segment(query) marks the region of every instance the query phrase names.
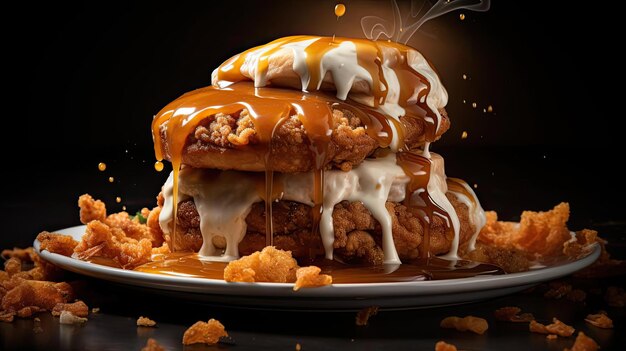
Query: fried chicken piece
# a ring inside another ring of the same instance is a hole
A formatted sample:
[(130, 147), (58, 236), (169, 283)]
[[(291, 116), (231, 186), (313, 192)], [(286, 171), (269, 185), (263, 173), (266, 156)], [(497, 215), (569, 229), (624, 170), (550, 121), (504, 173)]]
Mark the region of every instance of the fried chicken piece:
[(263, 250), (230, 262), (224, 270), (224, 280), (228, 282), (276, 282), (283, 283), (296, 281), (296, 271), (298, 267), (296, 260), (293, 258), (290, 251), (279, 250), (272, 246), (267, 246)]
[(507, 248), (495, 247), (479, 243), (476, 246), (475, 250), (469, 252), (462, 257), (473, 261), (494, 264), (502, 268), (505, 272), (510, 273), (528, 271), (530, 266), (530, 262), (524, 253), (519, 250), (512, 248)]
[(574, 333), (575, 329), (570, 326), (565, 324), (556, 318), (553, 318), (553, 324), (545, 325), (534, 320), (531, 321), (529, 325), (529, 330), (532, 332), (544, 334), (555, 334), (564, 337), (569, 337)]
[(153, 327), (156, 326), (156, 321), (153, 320), (147, 317), (140, 316), (137, 320), (136, 323), (137, 326), (149, 327)]
[(488, 328), (488, 324), (486, 320), (482, 318), (471, 316), (467, 316), (462, 318), (454, 316), (443, 318), (440, 324), (441, 328), (453, 328), (459, 331), (470, 331), (482, 335)]
[(80, 324), (84, 323), (89, 319), (85, 318), (79, 317), (73, 314), (72, 312), (68, 311), (62, 311), (60, 315), (59, 322), (61, 324)]
[(156, 247), (151, 249), (151, 255), (165, 255), (171, 253), (171, 251), (167, 243), (162, 243), (164, 244), (160, 247)]
[(112, 259), (120, 265), (124, 269), (131, 269), (149, 261), (152, 247), (150, 239), (142, 239), (138, 241), (127, 237), (123, 231), (119, 228), (109, 226), (99, 221), (92, 221), (88, 225), (80, 243), (76, 247), (74, 251), (78, 259), (85, 260), (93, 256), (103, 257)]
[(162, 208), (163, 207), (157, 206), (152, 209), (147, 216), (146, 226), (147, 226), (150, 232), (153, 247), (161, 246), (164, 242), (164, 234), (160, 226), (159, 222), (159, 218)]
[(607, 329), (612, 329), (613, 327), (613, 321), (605, 314), (607, 313), (600, 313), (596, 314), (590, 314), (586, 316), (585, 321), (590, 324), (600, 328)]
[(440, 341), (436, 343), (435, 347), (435, 351), (457, 351), (457, 349), (455, 345), (451, 344), (449, 344), (443, 341)]
[(84, 225), (94, 220), (104, 221), (106, 217), (106, 207), (104, 203), (99, 200), (95, 200), (88, 194), (84, 194), (79, 197), (78, 201), (78, 205), (80, 209), (80, 220)]
[(89, 312), (88, 307), (83, 301), (79, 300), (72, 303), (59, 303), (55, 305), (51, 312), (53, 316), (60, 316), (63, 311), (69, 311), (74, 315), (80, 317), (87, 317)]
[(508, 306), (497, 309), (494, 313), (494, 317), (500, 321), (515, 322), (529, 322), (535, 318), (531, 313), (524, 313), (520, 314), (521, 310), (519, 307)]
[(607, 288), (605, 295), (605, 300), (609, 306), (614, 307), (624, 307), (626, 304), (626, 293), (623, 288), (613, 287), (612, 286)]
[[(8, 273), (4, 271), (0, 271), (0, 284), (4, 281), (9, 280), (10, 278)], [(0, 297), (1, 299), (1, 295)]]
[(182, 344), (189, 345), (198, 343), (211, 344), (216, 344), (222, 336), (227, 338), (228, 334), (225, 330), (225, 327), (217, 320), (211, 319), (207, 322), (198, 321), (184, 332)]
[[(125, 233), (127, 237), (137, 240), (147, 239), (151, 241), (153, 247), (161, 246), (163, 240), (162, 231), (157, 231), (151, 228), (146, 224), (141, 224), (136, 216), (131, 218), (127, 212), (119, 212), (108, 216), (105, 220), (104, 223), (111, 227), (120, 228)], [(149, 218), (151, 212), (146, 208), (142, 208), (142, 217)]]
[(325, 286), (332, 284), (332, 276), (325, 274), (320, 274), (321, 270), (318, 266), (309, 266), (307, 267), (301, 267), (296, 270), (296, 281), (293, 288), (294, 291), (297, 291), (302, 288), (309, 288)]
[(37, 239), (40, 243), (40, 250), (46, 250), (50, 252), (59, 254), (65, 256), (71, 256), (78, 242), (74, 240), (71, 236), (67, 235), (52, 233), (46, 231), (42, 231), (37, 237)]
[(600, 347), (594, 340), (587, 336), (580, 330), (571, 349), (564, 349), (564, 351), (597, 351)]
[(146, 346), (145, 346), (140, 350), (143, 351), (166, 351), (166, 349), (158, 343), (155, 339), (151, 338), (150, 337), (147, 341)]
[(51, 310), (59, 303), (66, 303), (73, 298), (73, 292), (71, 286), (65, 282), (57, 283), (46, 281), (24, 280), (26, 279), (16, 278), (2, 283), (8, 291), (2, 299), (1, 308), (2, 311), (16, 312), (26, 307), (34, 306), (44, 310)]
[(508, 248), (516, 248), (526, 253), (534, 255), (547, 256), (554, 255), (562, 251), (563, 244), (571, 238), (570, 232), (566, 225), (569, 215), (569, 204), (565, 203), (561, 203), (548, 212), (540, 212), (524, 211), (521, 216), (519, 226), (515, 223), (497, 221), (497, 214), (494, 212), (487, 212), (487, 223), (479, 234), (478, 241), (490, 246)]
[(370, 318), (378, 313), (379, 307), (377, 306), (370, 306), (362, 309), (358, 312), (357, 312), (355, 324), (358, 326), (365, 326), (367, 325)]

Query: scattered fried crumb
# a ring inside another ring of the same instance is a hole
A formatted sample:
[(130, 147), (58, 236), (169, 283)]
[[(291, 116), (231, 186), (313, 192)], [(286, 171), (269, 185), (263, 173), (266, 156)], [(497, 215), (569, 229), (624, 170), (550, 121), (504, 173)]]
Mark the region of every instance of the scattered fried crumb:
[(553, 318), (553, 324), (545, 325), (535, 321), (531, 321), (529, 325), (529, 330), (532, 332), (546, 334), (555, 334), (559, 336), (565, 337), (569, 337), (574, 333), (575, 329), (570, 326), (565, 324), (556, 318)]
[(613, 327), (613, 321), (604, 313), (600, 313), (596, 314), (589, 314), (585, 319), (586, 322), (597, 327), (607, 329), (612, 329)]
[(528, 271), (530, 266), (530, 263), (525, 253), (520, 250), (514, 248), (496, 247), (489, 246), (478, 242), (475, 249), (465, 254), (464, 258), (474, 261), (479, 262), (494, 264), (500, 267), (507, 273), (512, 273)]
[(296, 343), (295, 349), (296, 351), (300, 351), (301, 349), (301, 345), (298, 343)]
[(27, 280), (19, 278), (14, 278), (3, 283), (4, 287), (8, 290), (3, 299), (1, 305), (0, 310), (12, 312), (16, 312), (26, 307), (37, 307), (42, 310), (51, 310), (59, 303), (66, 303), (73, 298), (73, 292), (71, 286), (65, 282), (57, 283), (46, 281)]
[(0, 321), (5, 322), (13, 322), (14, 318), (16, 314), (15, 312), (5, 311), (0, 311)]
[(497, 309), (494, 313), (495, 318), (500, 321), (515, 322), (529, 322), (535, 318), (531, 313), (524, 313), (520, 314), (521, 309), (518, 307), (507, 306), (509, 307), (504, 307)]
[(42, 311), (42, 308), (35, 306), (28, 306), (18, 310), (15, 315), (21, 318), (27, 318), (33, 316), (33, 315)]
[(557, 339), (558, 337), (558, 335), (554, 334), (548, 334), (547, 336), (546, 334), (546, 339), (551, 340)]
[(472, 316), (468, 316), (461, 318), (454, 316), (450, 316), (452, 317), (447, 317), (441, 321), (440, 326), (444, 328), (454, 328), (460, 331), (471, 331), (477, 334), (483, 334), (488, 328), (488, 324), (486, 320), (482, 318)]
[(586, 336), (581, 330), (577, 336), (573, 345), (571, 349), (564, 349), (564, 351), (596, 351), (599, 349), (599, 345), (591, 338)]
[(224, 270), (224, 280), (228, 282), (276, 282), (283, 283), (296, 281), (296, 271), (298, 267), (296, 260), (291, 256), (291, 251), (287, 251), (279, 250), (271, 246), (267, 246), (263, 250), (230, 262)]
[(359, 326), (363, 326), (367, 325), (370, 318), (371, 317), (377, 314), (379, 307), (377, 306), (370, 306), (362, 309), (357, 313), (356, 318), (356, 325)]
[(561, 203), (548, 212), (539, 212), (523, 211), (519, 225), (515, 223), (497, 221), (497, 214), (494, 212), (487, 212), (487, 223), (480, 233), (478, 241), (493, 247), (512, 248), (517, 248), (529, 254), (544, 256), (550, 256), (561, 252), (565, 242), (571, 239), (570, 231), (565, 224), (569, 218), (569, 204), (565, 203)]
[(80, 220), (84, 225), (94, 220), (103, 221), (106, 217), (106, 207), (104, 203), (99, 200), (95, 200), (88, 194), (84, 194), (79, 197), (78, 201), (78, 205), (80, 209)]
[(91, 313), (94, 314), (99, 312), (100, 310), (101, 309), (97, 307), (93, 307), (95, 308), (92, 308)]
[(147, 341), (146, 346), (145, 346), (140, 350), (143, 351), (166, 351), (166, 349), (158, 343), (155, 339), (151, 338), (150, 337)]
[(605, 295), (605, 300), (609, 306), (614, 307), (624, 307), (626, 304), (626, 293), (623, 288), (613, 287), (612, 286), (607, 288)]
[(152, 327), (156, 326), (156, 322), (147, 317), (140, 316), (137, 320), (136, 322), (137, 326)]
[(318, 266), (309, 266), (307, 267), (302, 267), (297, 269), (296, 274), (296, 281), (293, 290), (297, 291), (301, 288), (306, 288), (319, 287), (328, 285), (332, 284), (332, 276), (324, 274), (320, 274), (321, 270)]
[(62, 324), (81, 324), (86, 322), (87, 318), (78, 317), (71, 312), (69, 311), (61, 311), (59, 322)]
[(228, 336), (224, 326), (219, 321), (214, 319), (211, 319), (207, 322), (198, 321), (184, 332), (182, 344), (187, 345), (199, 343), (212, 344), (216, 344), (220, 338)]
[(71, 303), (59, 303), (55, 305), (51, 312), (53, 316), (59, 316), (63, 311), (67, 311), (72, 312), (75, 316), (82, 317), (87, 317), (89, 309), (87, 305), (82, 301), (78, 300), (78, 301)]
[(565, 296), (572, 291), (572, 287), (570, 284), (560, 281), (554, 281), (549, 283), (550, 288), (544, 295), (545, 298), (555, 299), (559, 299)]
[(65, 256), (71, 256), (74, 251), (74, 248), (77, 246), (78, 242), (74, 240), (71, 236), (67, 235), (52, 233), (46, 231), (42, 231), (37, 237), (37, 239), (40, 243), (40, 250), (46, 250), (50, 252), (59, 254)]
[(455, 345), (451, 344), (449, 344), (443, 341), (440, 341), (436, 343), (435, 347), (435, 351), (457, 351), (457, 349)]
[(6, 249), (1, 252), (0, 256), (5, 259), (13, 258), (14, 257), (18, 258), (22, 261), (28, 261), (33, 262), (33, 258), (36, 254), (34, 251), (33, 247), (29, 247), (25, 249), (14, 247), (12, 250)]

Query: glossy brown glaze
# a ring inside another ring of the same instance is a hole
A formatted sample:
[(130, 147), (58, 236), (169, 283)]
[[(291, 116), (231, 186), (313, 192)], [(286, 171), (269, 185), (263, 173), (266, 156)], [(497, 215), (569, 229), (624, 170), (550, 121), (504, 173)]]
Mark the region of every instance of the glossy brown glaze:
[[(500, 268), (496, 266), (468, 261), (449, 261), (437, 258), (431, 258), (398, 265), (382, 265), (374, 266), (348, 265), (328, 260), (317, 260), (311, 263), (321, 268), (323, 273), (332, 275), (334, 284), (359, 283), (387, 283), (466, 278), (481, 275), (497, 275), (505, 273)], [(202, 259), (197, 254), (187, 253), (174, 253), (162, 257), (157, 261), (151, 262), (135, 268), (136, 271), (174, 276), (202, 278), (222, 280), (226, 262), (214, 262)]]

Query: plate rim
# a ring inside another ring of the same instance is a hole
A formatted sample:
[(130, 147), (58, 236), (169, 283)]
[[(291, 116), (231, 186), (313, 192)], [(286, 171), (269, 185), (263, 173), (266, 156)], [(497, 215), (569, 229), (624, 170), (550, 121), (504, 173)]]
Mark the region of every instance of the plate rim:
[[(40, 242), (35, 238), (33, 245), (36, 252), (44, 259), (69, 271), (99, 279), (133, 285), (188, 292), (200, 292), (206, 294), (231, 294), (239, 296), (251, 296), (255, 295), (281, 297), (281, 296), (315, 298), (333, 297), (370, 298), (402, 296), (416, 296), (439, 294), (455, 294), (467, 292), (508, 288), (540, 283), (571, 274), (592, 264), (599, 257), (601, 249), (597, 243), (592, 243), (590, 252), (585, 257), (562, 264), (523, 272), (500, 275), (438, 280), (403, 282), (371, 283), (347, 283), (293, 291), (293, 283), (233, 283), (215, 279), (162, 275), (110, 267), (79, 260), (40, 249)], [(75, 232), (85, 232), (85, 224), (52, 231), (56, 233), (70, 235), (77, 239)]]

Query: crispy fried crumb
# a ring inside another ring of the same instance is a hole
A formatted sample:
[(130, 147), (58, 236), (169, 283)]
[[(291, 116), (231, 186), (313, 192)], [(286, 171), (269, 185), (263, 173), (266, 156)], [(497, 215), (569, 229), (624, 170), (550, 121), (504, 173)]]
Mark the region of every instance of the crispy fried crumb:
[(435, 347), (435, 351), (457, 351), (457, 349), (455, 345), (451, 344), (449, 344), (443, 341), (440, 341), (436, 343)]
[(535, 318), (531, 313), (524, 313), (520, 314), (521, 309), (518, 307), (507, 306), (509, 307), (504, 307), (497, 309), (494, 313), (495, 318), (500, 321), (517, 322), (529, 322)]
[(256, 252), (250, 255), (241, 257), (240, 259), (230, 262), (224, 270), (224, 280), (228, 282), (278, 282), (283, 283), (296, 281), (296, 271), (298, 267), (296, 260), (291, 255), (291, 251), (287, 251), (279, 250), (271, 246), (265, 247), (261, 252)]
[(155, 339), (151, 338), (150, 337), (147, 341), (146, 346), (145, 346), (140, 350), (143, 351), (166, 351), (166, 349), (158, 343)]
[(33, 258), (36, 254), (34, 251), (33, 247), (29, 247), (25, 249), (14, 247), (12, 250), (6, 249), (1, 252), (0, 256), (5, 259), (13, 258), (14, 257), (18, 258), (22, 261), (29, 262), (33, 262)]
[(145, 239), (137, 240), (127, 237), (123, 231), (119, 228), (109, 226), (99, 221), (91, 221), (87, 226), (86, 231), (81, 241), (74, 250), (77, 258), (82, 260), (86, 260), (94, 256), (98, 256), (112, 259), (125, 269), (131, 269), (149, 261), (152, 247), (150, 239)]
[(84, 323), (89, 319), (85, 318), (79, 317), (73, 314), (72, 312), (68, 311), (62, 311), (60, 315), (60, 319), (59, 320), (60, 324), (80, 324)]
[(216, 344), (220, 338), (228, 336), (224, 326), (219, 321), (214, 319), (211, 319), (207, 322), (198, 321), (184, 332), (182, 344), (187, 345), (199, 343), (210, 344)]
[(92, 314), (99, 313), (100, 309), (101, 308), (95, 307), (93, 308), (92, 308), (91, 312)]
[(605, 329), (612, 329), (613, 327), (613, 321), (604, 313), (600, 313), (596, 314), (589, 314), (585, 319), (586, 322), (594, 326)]
[(509, 222), (503, 222), (497, 221), (497, 215), (494, 211), (487, 214), (487, 225), (481, 230), (478, 241), (494, 247), (511, 248), (517, 248), (529, 254), (541, 256), (550, 256), (561, 252), (565, 242), (572, 238), (566, 224), (569, 217), (569, 204), (565, 203), (561, 203), (548, 212), (540, 212), (524, 211), (521, 216), (521, 220), (519, 225)]
[(38, 313), (43, 310), (39, 307), (35, 306), (28, 306), (21, 309), (16, 312), (16, 316), (17, 316), (21, 318), (27, 318), (32, 316), (37, 313)]
[(554, 340), (558, 338), (558, 335), (554, 334), (548, 334), (547, 336), (546, 334), (546, 339), (550, 340)]
[(106, 217), (106, 207), (104, 203), (99, 200), (94, 200), (89, 194), (85, 194), (80, 196), (78, 201), (78, 205), (80, 209), (80, 220), (84, 225), (94, 220), (104, 221)]
[(137, 320), (136, 322), (137, 326), (152, 327), (156, 326), (156, 322), (147, 317), (140, 316)]
[(379, 307), (377, 306), (370, 306), (362, 309), (356, 314), (356, 323), (354, 323), (358, 326), (365, 326), (367, 325), (370, 318), (371, 317), (377, 314), (378, 312)]
[(554, 281), (549, 283), (549, 290), (544, 293), (544, 298), (555, 299), (559, 299), (565, 296), (572, 291), (572, 287), (570, 284), (560, 281)]
[(0, 321), (9, 323), (14, 321), (14, 318), (16, 314), (15, 312), (7, 311), (0, 311)]
[(565, 324), (556, 318), (553, 318), (553, 323), (548, 325), (542, 324), (533, 320), (529, 323), (529, 330), (532, 332), (546, 334), (555, 334), (559, 336), (565, 337), (569, 337), (574, 333), (575, 329), (570, 326)]
[(46, 231), (42, 231), (37, 237), (37, 239), (40, 243), (40, 249), (59, 254), (65, 256), (71, 256), (74, 251), (74, 248), (77, 246), (78, 242), (74, 240), (71, 236), (67, 235), (52, 233)]
[(293, 288), (294, 291), (297, 291), (301, 288), (306, 288), (319, 287), (328, 285), (332, 284), (332, 276), (324, 274), (320, 274), (321, 270), (318, 266), (309, 266), (307, 267), (302, 267), (297, 269), (296, 274), (296, 281)]
[(443, 318), (440, 324), (441, 328), (454, 328), (460, 331), (471, 331), (477, 334), (483, 334), (488, 328), (488, 324), (486, 320), (482, 318), (471, 316), (467, 316), (462, 318), (454, 316)]
[(614, 307), (624, 307), (626, 304), (626, 293), (623, 288), (613, 287), (608, 287), (605, 296), (605, 300), (609, 306)]
[(1, 310), (12, 312), (16, 312), (22, 308), (34, 306), (44, 310), (50, 310), (59, 303), (66, 303), (72, 298), (73, 294), (71, 286), (65, 282), (59, 283), (44, 281), (27, 280), (19, 278), (15, 278), (3, 283), (4, 287), (8, 290), (2, 301)]
[(597, 351), (600, 347), (594, 340), (586, 336), (581, 330), (577, 336), (573, 345), (571, 349), (564, 349), (564, 351)]
[(512, 273), (528, 271), (530, 266), (529, 260), (523, 252), (517, 249), (513, 248), (494, 247), (479, 243), (476, 246), (475, 250), (469, 252), (463, 257), (473, 261), (494, 264), (502, 268), (506, 273)]
[(5, 261), (4, 264), (4, 269), (5, 271), (9, 276), (10, 277), (17, 273), (21, 272), (22, 263), (20, 259), (16, 257), (12, 257)]
[(78, 301), (71, 303), (59, 303), (55, 305), (51, 312), (53, 316), (59, 316), (63, 311), (67, 311), (72, 312), (75, 316), (82, 317), (87, 317), (89, 310), (87, 305), (82, 301), (78, 300)]

